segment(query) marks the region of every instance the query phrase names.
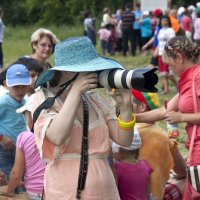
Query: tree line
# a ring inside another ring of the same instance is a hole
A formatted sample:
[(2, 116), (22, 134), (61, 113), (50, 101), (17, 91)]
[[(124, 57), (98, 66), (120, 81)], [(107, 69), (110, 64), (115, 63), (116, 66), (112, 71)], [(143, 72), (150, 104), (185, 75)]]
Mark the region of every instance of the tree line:
[(95, 17), (99, 17), (102, 15), (102, 11), (105, 6), (109, 6), (113, 12), (119, 7), (123, 7), (125, 3), (130, 2), (129, 0), (5, 0), (0, 0), (0, 5), (4, 11), (4, 18), (5, 24), (15, 25), (34, 24), (38, 23), (41, 24), (53, 24), (57, 25), (66, 24), (74, 24), (79, 23), (83, 21), (84, 13), (88, 11), (91, 11)]
[[(0, 0), (0, 5), (4, 11), (4, 20), (5, 24), (8, 24), (14, 26), (18, 25), (33, 24), (50, 24), (61, 25), (65, 24), (67, 25), (79, 23), (83, 22), (84, 12), (91, 11), (95, 17), (99, 18), (102, 17), (102, 12), (103, 8), (107, 6), (114, 12), (119, 8), (124, 8), (125, 3), (132, 3), (135, 1), (125, 0)], [(182, 1), (178, 0), (172, 0), (172, 4), (180, 3), (180, 6)], [(199, 1), (191, 0), (186, 3), (194, 4)]]

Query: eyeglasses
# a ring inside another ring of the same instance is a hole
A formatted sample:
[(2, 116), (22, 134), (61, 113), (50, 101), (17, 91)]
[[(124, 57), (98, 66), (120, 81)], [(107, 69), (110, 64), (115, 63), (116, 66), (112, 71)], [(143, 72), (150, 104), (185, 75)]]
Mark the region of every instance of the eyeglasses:
[(43, 49), (48, 47), (49, 49), (53, 49), (53, 45), (45, 43), (38, 43), (38, 44), (42, 49), (43, 47)]

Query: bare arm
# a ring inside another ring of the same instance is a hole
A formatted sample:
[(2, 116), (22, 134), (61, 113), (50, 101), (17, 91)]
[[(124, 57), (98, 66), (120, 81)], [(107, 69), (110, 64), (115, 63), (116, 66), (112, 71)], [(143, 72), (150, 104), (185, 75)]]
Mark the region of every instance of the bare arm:
[(5, 194), (10, 194), (14, 192), (15, 188), (19, 185), (20, 185), (24, 172), (25, 164), (24, 158), (24, 154), (22, 150), (18, 148), (16, 148), (15, 161), (14, 165), (10, 174), (8, 185), (1, 188), (0, 191)]
[(165, 107), (163, 107), (146, 112), (142, 113), (140, 113), (136, 114), (136, 121), (140, 123), (142, 122), (147, 123), (155, 123), (153, 122), (164, 120), (166, 117), (166, 113), (170, 111), (177, 111), (178, 107), (178, 94), (174, 96), (168, 103), (167, 111)]
[(177, 147), (177, 149), (173, 155), (174, 164), (174, 168), (173, 169), (176, 174), (176, 176), (180, 178), (182, 177), (186, 177), (186, 164), (185, 160), (181, 154), (180, 153), (178, 149)]
[(152, 43), (153, 45), (154, 40), (154, 36), (144, 45), (143, 45), (142, 49), (144, 50), (150, 46)]
[[(114, 120), (109, 120), (109, 122), (108, 123), (111, 137), (114, 141), (115, 142), (123, 146), (130, 146), (133, 136), (133, 128), (129, 130), (124, 130), (118, 127), (118, 121)], [(122, 89), (120, 90), (119, 90), (121, 94), (120, 103), (119, 101), (120, 109), (120, 116), (121, 120), (125, 122), (129, 122), (133, 120), (132, 112), (131, 99), (131, 95), (130, 90)]]
[(200, 124), (200, 113), (192, 113), (186, 114), (188, 113), (175, 112), (173, 111), (166, 114), (166, 122), (167, 120), (170, 124), (177, 123), (181, 123), (183, 122), (191, 124)]
[(153, 110), (141, 113), (136, 114), (136, 122), (139, 123), (153, 123), (157, 121), (164, 120), (165, 118), (166, 109), (163, 107)]
[(77, 79), (74, 83), (60, 111), (53, 120), (47, 130), (46, 135), (49, 141), (56, 145), (60, 145), (65, 141), (70, 138), (70, 135), (72, 127), (73, 126), (78, 107), (79, 107), (81, 96), (85, 91), (96, 88), (98, 80), (97, 79), (97, 74), (93, 73), (89, 74), (80, 74)]

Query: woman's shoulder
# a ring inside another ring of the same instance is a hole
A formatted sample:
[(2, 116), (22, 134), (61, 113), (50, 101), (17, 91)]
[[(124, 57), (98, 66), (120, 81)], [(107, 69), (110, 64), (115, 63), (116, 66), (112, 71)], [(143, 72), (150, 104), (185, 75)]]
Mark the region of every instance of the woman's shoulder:
[(113, 98), (109, 96), (96, 91), (89, 91), (91, 92), (87, 92), (88, 98), (97, 105), (98, 108), (103, 112), (107, 119), (115, 119), (116, 117), (116, 111), (115, 106), (116, 104)]
[(98, 104), (104, 107), (105, 108), (114, 107), (116, 103), (113, 98), (107, 95), (103, 94), (99, 93), (101, 92), (94, 91), (90, 91), (92, 92), (87, 93), (92, 99), (94, 101)]

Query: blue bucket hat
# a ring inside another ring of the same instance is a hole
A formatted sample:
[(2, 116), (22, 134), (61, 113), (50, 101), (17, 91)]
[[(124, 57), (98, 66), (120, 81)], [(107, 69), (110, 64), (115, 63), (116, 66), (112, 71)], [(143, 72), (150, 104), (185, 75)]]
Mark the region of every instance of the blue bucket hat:
[(14, 64), (12, 65), (8, 68), (8, 69), (6, 73), (6, 82), (7, 86), (8, 86), (12, 87), (10, 86), (25, 85), (30, 85), (31, 83), (31, 78), (30, 78), (28, 69), (24, 65), (20, 64)]
[(59, 43), (55, 46), (54, 56), (55, 62), (55, 67), (43, 72), (38, 78), (36, 82), (36, 87), (51, 80), (54, 74), (55, 73), (51, 71), (56, 71), (77, 72), (93, 72), (105, 70), (110, 69), (124, 69), (124, 68), (121, 64), (116, 61), (109, 58), (102, 57), (98, 56), (96, 50), (91, 41), (88, 37), (84, 36), (81, 37), (72, 37), (64, 40)]

